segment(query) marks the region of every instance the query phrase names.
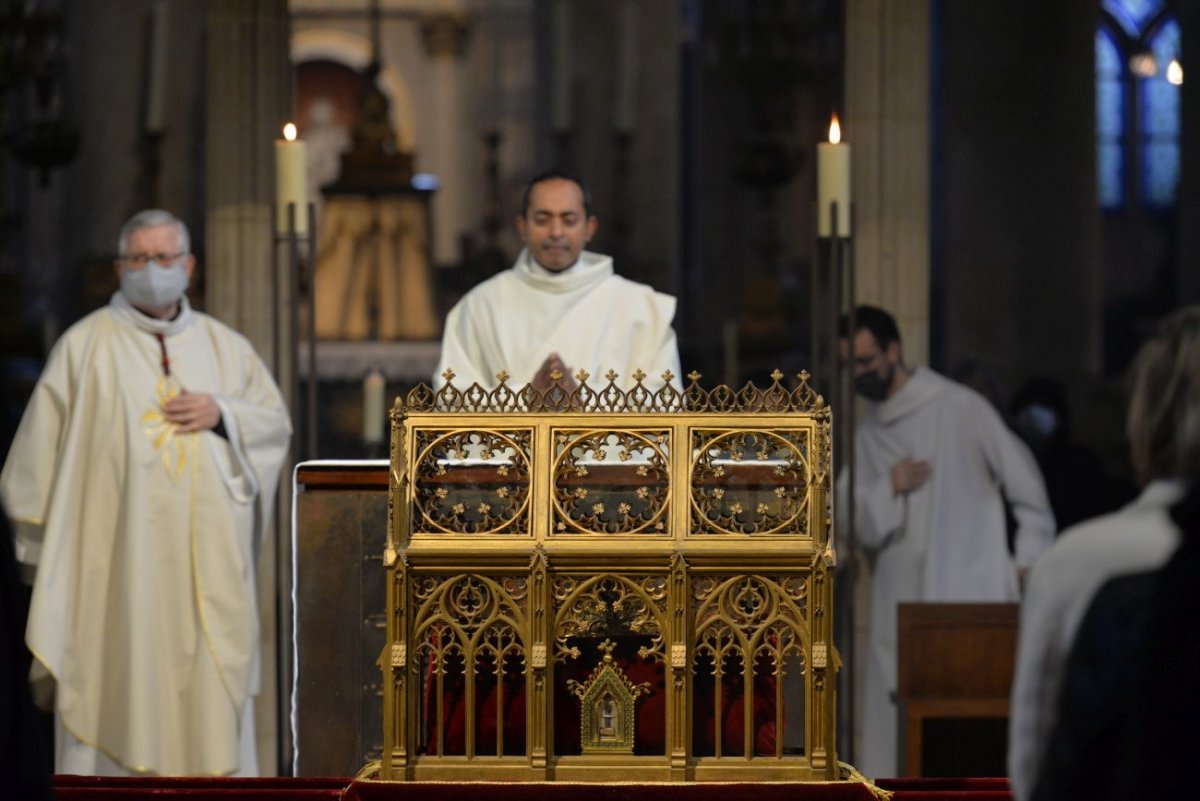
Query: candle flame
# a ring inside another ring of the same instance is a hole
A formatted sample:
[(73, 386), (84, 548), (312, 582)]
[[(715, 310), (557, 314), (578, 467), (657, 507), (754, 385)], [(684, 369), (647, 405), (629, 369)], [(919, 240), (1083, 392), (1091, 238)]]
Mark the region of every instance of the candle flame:
[(297, 127), (291, 122), (287, 122), (283, 128), (283, 135), (287, 141), (295, 141), (297, 137)]
[(1168, 65), (1166, 72), (1166, 77), (1169, 82), (1174, 85), (1182, 85), (1184, 76), (1182, 65), (1177, 59), (1172, 59)]
[(841, 129), (837, 115), (832, 114), (829, 130), (829, 142), (832, 144), (839, 144), (841, 140)]

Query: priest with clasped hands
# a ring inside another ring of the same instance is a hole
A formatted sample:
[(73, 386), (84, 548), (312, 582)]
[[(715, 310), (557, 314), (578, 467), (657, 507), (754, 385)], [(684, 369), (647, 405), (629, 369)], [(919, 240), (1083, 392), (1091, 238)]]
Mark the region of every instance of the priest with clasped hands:
[[(615, 370), (622, 390), (635, 386), (632, 376), (638, 368), (650, 376), (643, 385), (652, 390), (661, 387), (661, 374), (670, 369), (676, 389), (681, 389), (677, 342), (672, 326), (676, 299), (616, 275), (611, 257), (584, 250), (598, 228), (586, 187), (579, 179), (558, 170), (536, 175), (527, 185), (515, 225), (524, 245), (513, 266), (476, 286), (450, 312), (446, 320), (440, 363), (432, 380), (435, 388), (443, 386), (446, 369), (454, 371), (453, 386), (463, 391), (475, 383), (488, 390), (497, 385), (497, 375), (505, 371), (514, 390), (529, 384), (544, 392), (554, 385), (553, 374), (560, 373), (559, 385), (569, 391), (576, 388), (575, 376), (581, 369), (601, 380), (590, 383), (596, 390), (604, 386), (603, 375)], [(447, 754), (465, 754), (465, 696), (461, 683), (447, 690), (443, 720), (433, 720), (425, 734), (432, 750), (440, 741)], [(489, 742), (494, 737), (496, 693), (491, 690), (479, 703), (480, 741)], [(506, 721), (506, 732), (519, 742), (524, 732), (524, 700), (507, 699), (504, 709), (520, 718)], [(556, 739), (579, 721), (569, 703), (557, 704)], [(643, 720), (663, 720), (663, 694), (659, 691), (640, 707)], [(662, 724), (639, 728), (639, 746), (661, 747)], [(633, 680), (661, 681), (653, 666), (641, 664), (631, 668)], [(434, 734), (440, 724), (445, 731)]]
[(0, 496), (16, 527), (16, 555), (34, 586), (25, 639), (35, 659), (31, 673), (35, 697), (56, 714), (55, 772), (96, 775), (256, 775), (253, 705), (259, 684), (259, 642), (255, 587), (255, 548), (269, 515), (292, 428), (279, 388), (249, 342), (227, 326), (191, 308), (185, 294), (195, 264), (185, 223), (163, 210), (146, 210), (133, 216), (120, 231), (115, 269), (121, 285), (108, 304), (75, 324), (56, 343), (26, 409), (0, 477)]
[(671, 325), (675, 310), (675, 298), (614, 274), (612, 258), (584, 249), (598, 229), (598, 220), (590, 211), (590, 196), (582, 181), (562, 171), (546, 171), (534, 177), (525, 189), (522, 212), (514, 221), (524, 247), (513, 266), (476, 286), (450, 311), (445, 324), (440, 362), (432, 381), (435, 389), (446, 382), (442, 375), (448, 367), (455, 373), (454, 386), (463, 391), (476, 382), (487, 390), (497, 385), (496, 374), (506, 370), (515, 389), (529, 382), (543, 392), (551, 386), (553, 371), (562, 372), (561, 386), (569, 390), (575, 388), (574, 376), (581, 368), (597, 378), (614, 369), (623, 388), (632, 387), (631, 373), (640, 368), (651, 377), (647, 387), (657, 386), (657, 378), (669, 368), (678, 389), (680, 370), (676, 337)]

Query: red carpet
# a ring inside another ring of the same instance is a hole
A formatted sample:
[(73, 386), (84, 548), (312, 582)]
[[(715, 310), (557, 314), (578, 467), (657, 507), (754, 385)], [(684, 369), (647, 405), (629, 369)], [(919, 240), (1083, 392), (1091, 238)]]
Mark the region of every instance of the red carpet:
[(975, 801), (1012, 801), (1007, 778), (897, 778), (876, 780), (877, 787), (893, 792), (895, 801), (955, 801), (959, 799)]
[(304, 801), (309, 800), (338, 801), (353, 779), (346, 778), (266, 778), (244, 779), (218, 778), (114, 778), (59, 775), (54, 777), (53, 786), (59, 801), (139, 801), (177, 799), (189, 801)]
[[(874, 798), (865, 786), (854, 784), (708, 784), (700, 783), (624, 785), (548, 783), (535, 784), (394, 783), (357, 782), (348, 778), (263, 778), (259, 779), (143, 778), (116, 778), (55, 776), (54, 788), (61, 801), (141, 801), (177, 799), (184, 801), (317, 801), (534, 801), (739, 801), (746, 798), (761, 801), (870, 801)], [(886, 779), (877, 781), (878, 786), (894, 793), (894, 801), (1011, 801), (1006, 779)]]

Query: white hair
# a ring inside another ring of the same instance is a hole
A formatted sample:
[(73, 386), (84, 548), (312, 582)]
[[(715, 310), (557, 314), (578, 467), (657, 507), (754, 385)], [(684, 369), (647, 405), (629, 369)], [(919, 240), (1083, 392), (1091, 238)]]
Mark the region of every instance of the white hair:
[(178, 235), (178, 246), (182, 253), (190, 253), (190, 237), (186, 224), (181, 220), (169, 212), (161, 209), (147, 209), (137, 213), (127, 220), (120, 229), (118, 241), (118, 255), (123, 257), (128, 255), (126, 251), (129, 236), (136, 231), (147, 228), (169, 225), (175, 225)]

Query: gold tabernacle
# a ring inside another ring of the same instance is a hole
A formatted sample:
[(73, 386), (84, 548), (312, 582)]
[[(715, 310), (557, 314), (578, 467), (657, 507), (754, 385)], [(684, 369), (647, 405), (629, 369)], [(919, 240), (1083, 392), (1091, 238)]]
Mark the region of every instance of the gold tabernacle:
[(769, 388), (702, 388), (696, 373), (681, 392), (668, 372), (651, 385), (639, 370), (624, 389), (613, 372), (597, 390), (581, 370), (574, 383), (555, 373), (550, 390), (509, 388), (503, 372), (495, 389), (457, 389), (449, 370), (442, 390), (419, 386), (393, 406), (386, 567), (388, 572), (387, 643), (380, 657), (384, 691), (384, 750), (377, 777), (386, 780), (835, 780), (839, 774), (835, 750), (835, 681), (838, 664), (832, 641), (831, 445), (829, 408), (801, 372), (793, 387), (776, 371)]

